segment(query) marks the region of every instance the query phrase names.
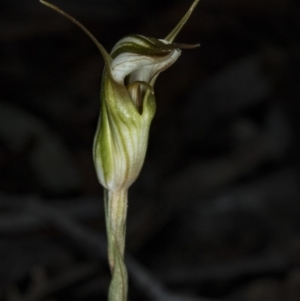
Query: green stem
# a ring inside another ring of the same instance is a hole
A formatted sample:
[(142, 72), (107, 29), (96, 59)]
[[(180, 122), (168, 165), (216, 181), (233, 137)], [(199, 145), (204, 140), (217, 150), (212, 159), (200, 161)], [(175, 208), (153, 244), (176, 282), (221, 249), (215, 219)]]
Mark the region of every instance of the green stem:
[(116, 192), (105, 190), (104, 196), (105, 198), (105, 210), (108, 245), (108, 259), (112, 276), (112, 278), (109, 289), (108, 301), (127, 301), (128, 284), (127, 271), (124, 261), (125, 239), (126, 226), (127, 204), (127, 190), (118, 191)]

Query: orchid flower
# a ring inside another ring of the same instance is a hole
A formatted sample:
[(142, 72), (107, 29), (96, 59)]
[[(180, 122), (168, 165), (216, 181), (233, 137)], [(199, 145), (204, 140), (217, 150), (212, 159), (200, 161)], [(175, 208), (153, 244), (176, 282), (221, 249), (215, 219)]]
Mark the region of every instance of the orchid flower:
[(181, 20), (165, 39), (150, 38), (140, 35), (129, 35), (121, 39), (113, 48), (110, 55), (91, 33), (78, 21), (57, 7), (45, 1), (39, 0), (45, 5), (55, 10), (70, 20), (82, 29), (92, 40), (98, 48), (103, 57), (105, 64), (100, 94), (101, 104), (100, 116), (94, 141), (93, 154), (95, 167), (98, 179), (105, 189), (105, 208), (108, 239), (108, 252), (110, 268), (112, 273), (112, 280), (109, 291), (109, 301), (125, 301), (127, 297), (127, 274), (125, 265), (123, 260), (125, 243), (125, 228), (127, 205), (127, 195), (128, 189), (137, 178), (144, 162), (148, 141), (150, 125), (155, 113), (156, 105), (154, 90), (154, 84), (159, 73), (167, 69), (177, 60), (181, 53), (181, 49), (188, 49), (200, 46), (173, 43), (175, 38), (191, 15), (199, 0), (195, 1)]

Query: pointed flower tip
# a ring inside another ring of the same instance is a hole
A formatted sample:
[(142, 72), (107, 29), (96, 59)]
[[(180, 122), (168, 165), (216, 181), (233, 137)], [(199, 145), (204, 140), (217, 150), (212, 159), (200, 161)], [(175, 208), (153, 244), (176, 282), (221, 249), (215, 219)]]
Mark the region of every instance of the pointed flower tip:
[(39, 2), (48, 7), (62, 14), (65, 14), (63, 11), (54, 5), (48, 2), (43, 0), (39, 0)]
[(166, 40), (172, 43), (183, 27), (190, 17), (198, 3), (201, 1), (199, 0), (195, 0), (190, 7), (186, 13), (183, 17), (175, 27), (167, 36), (165, 39)]
[(199, 42), (198, 44), (190, 44), (176, 43), (171, 44), (173, 45), (177, 48), (182, 49), (193, 49), (199, 47), (200, 47), (200, 46)]
[(40, 2), (41, 3), (46, 6), (57, 12), (63, 16), (68, 19), (76, 25), (84, 32), (88, 35), (88, 36), (94, 43), (102, 55), (106, 65), (108, 65), (111, 61), (112, 60), (110, 56), (106, 50), (102, 45), (95, 37), (86, 27), (73, 17), (62, 10), (58, 7), (48, 2), (43, 0), (39, 0)]

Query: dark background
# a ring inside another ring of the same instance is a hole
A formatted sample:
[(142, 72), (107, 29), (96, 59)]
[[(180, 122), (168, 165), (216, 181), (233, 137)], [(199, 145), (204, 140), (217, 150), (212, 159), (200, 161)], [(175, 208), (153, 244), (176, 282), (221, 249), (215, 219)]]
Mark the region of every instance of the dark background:
[[(127, 253), (132, 256), (129, 260), (130, 284), (129, 300), (198, 300), (293, 301), (300, 300), (300, 233), (299, 178), (300, 156), (299, 150), (300, 112), (300, 2), (295, 0), (201, 0), (196, 10), (178, 37), (176, 42), (201, 44), (200, 48), (184, 51), (176, 64), (159, 76), (156, 85), (157, 113), (152, 125), (146, 162), (139, 179), (130, 189), (127, 237)], [(99, 92), (103, 61), (95, 46), (75, 25), (36, 1), (0, 0), (0, 285), (0, 299), (11, 301), (72, 300), (105, 300), (110, 277), (105, 255), (102, 189), (97, 181), (93, 165), (91, 149), (99, 111)], [(133, 33), (162, 38), (172, 29), (190, 5), (191, 1), (176, 0), (74, 0), (58, 1), (53, 2), (82, 22), (109, 51), (122, 36)], [(143, 275), (149, 276), (143, 284)], [(155, 292), (157, 284), (163, 285)]]

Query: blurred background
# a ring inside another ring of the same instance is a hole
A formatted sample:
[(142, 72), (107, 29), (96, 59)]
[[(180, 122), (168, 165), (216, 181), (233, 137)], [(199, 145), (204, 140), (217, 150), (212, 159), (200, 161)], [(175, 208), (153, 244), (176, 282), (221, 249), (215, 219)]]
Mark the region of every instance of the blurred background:
[[(138, 181), (130, 188), (127, 246), (130, 287), (129, 300), (189, 301), (193, 300), (300, 301), (300, 198), (299, 179), (300, 157), (299, 135), (300, 129), (300, 2), (295, 0), (201, 0), (196, 10), (178, 37), (176, 42), (201, 44), (200, 48), (184, 51), (177, 63), (159, 76), (156, 85), (157, 113), (152, 125), (146, 162)], [(1, 301), (105, 300), (110, 277), (105, 252), (105, 231), (102, 192), (94, 171), (91, 149), (99, 112), (99, 93), (103, 61), (95, 46), (82, 31), (58, 14), (35, 1), (1, 0), (0, 7), (0, 291)], [(53, 2), (82, 22), (109, 51), (122, 36), (133, 33), (162, 38), (173, 28), (192, 2), (184, 0), (57, 0)]]

